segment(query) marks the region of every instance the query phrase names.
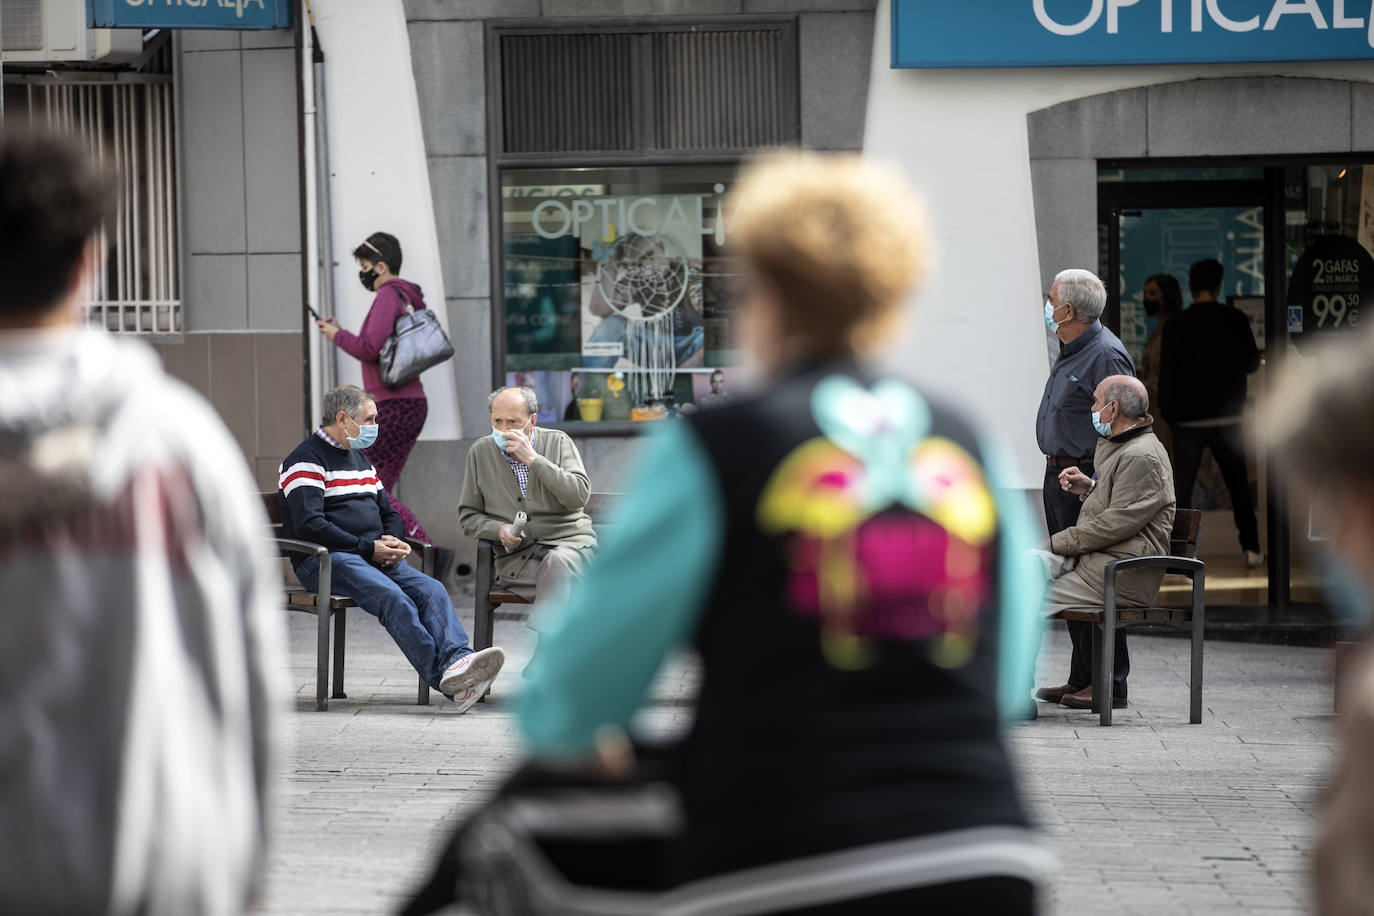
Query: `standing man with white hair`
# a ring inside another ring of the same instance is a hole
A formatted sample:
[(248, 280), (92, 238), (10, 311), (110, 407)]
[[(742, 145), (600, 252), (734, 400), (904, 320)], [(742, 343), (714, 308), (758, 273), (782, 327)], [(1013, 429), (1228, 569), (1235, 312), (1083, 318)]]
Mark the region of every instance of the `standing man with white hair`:
[[(1047, 461), (1042, 492), (1050, 537), (1077, 524), (1082, 503), (1078, 495), (1061, 487), (1060, 476), (1065, 469), (1076, 467), (1091, 479), (1094, 475), (1094, 458), (1100, 436), (1094, 425), (1093, 408), (1097, 387), (1110, 376), (1135, 376), (1134, 362), (1117, 336), (1099, 321), (1106, 304), (1106, 288), (1096, 275), (1085, 269), (1067, 269), (1057, 274), (1043, 309), (1047, 329), (1056, 336), (1061, 346), (1047, 381), (1036, 421), (1037, 442)], [(1070, 671), (1065, 685), (1036, 690), (1036, 698), (1057, 704), (1066, 695), (1083, 691), (1092, 685), (1093, 659), (1093, 629), (1090, 623), (1068, 622), (1073, 649)], [(1129, 668), (1124, 631), (1117, 630), (1114, 678), (1123, 685)]]

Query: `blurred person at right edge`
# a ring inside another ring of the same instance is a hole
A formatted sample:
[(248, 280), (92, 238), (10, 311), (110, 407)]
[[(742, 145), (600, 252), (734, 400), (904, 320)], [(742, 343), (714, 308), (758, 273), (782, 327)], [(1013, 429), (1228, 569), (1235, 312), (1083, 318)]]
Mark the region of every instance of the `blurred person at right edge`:
[[(1368, 633), (1374, 611), (1374, 433), (1367, 420), (1374, 415), (1374, 336), (1367, 333), (1325, 348), (1317, 357), (1291, 358), (1261, 416), (1261, 443), (1268, 447), (1287, 484), (1310, 501), (1313, 527), (1329, 536), (1320, 559), (1327, 597), (1343, 623)], [(1323, 825), (1314, 858), (1317, 905), (1319, 916), (1367, 916), (1374, 909), (1374, 649), (1367, 640), (1342, 674), (1338, 758), (1321, 803)]]
[[(730, 244), (741, 268), (739, 336), (760, 391), (660, 427), (649, 442), (599, 559), (550, 628), (520, 701), (519, 724), (535, 761), (564, 768), (593, 758), (608, 736), (624, 734), (670, 649), (695, 648), (703, 674), (690, 735), (669, 751), (636, 745), (637, 760), (659, 753), (684, 814), (665, 896), (643, 895), (642, 907), (599, 911), (782, 914), (1032, 913), (1051, 858), (1028, 823), (1001, 732), (1002, 721), (1023, 716), (1040, 625), (1043, 577), (1026, 550), (1032, 542), (1028, 505), (1010, 491), (1001, 454), (960, 417), (898, 378), (875, 373), (867, 363), (925, 264), (923, 208), (900, 173), (854, 156), (791, 152), (768, 155), (747, 170), (733, 192)], [(463, 879), (461, 854), (429, 885), (450, 888)]]
[[(1139, 370), (1139, 377), (1146, 387), (1150, 404), (1158, 414), (1159, 392), (1160, 356), (1164, 328), (1172, 318), (1183, 310), (1183, 300), (1181, 288), (1177, 278), (1166, 273), (1149, 276), (1144, 284), (1142, 301), (1146, 315), (1147, 339)], [(1153, 431), (1167, 452), (1172, 455), (1172, 434), (1167, 423), (1159, 416), (1155, 416)]]
[(0, 502), (0, 891), (0, 913), (132, 916), (231, 916), (250, 907), (264, 866), (264, 814), (277, 743), (278, 704), (286, 698), (268, 679), (283, 668), (283, 626), (270, 560), (265, 516), (243, 456), (218, 416), (196, 393), (166, 376), (150, 346), (84, 326), (89, 282), (104, 266), (103, 218), (113, 212), (113, 184), (75, 142), (7, 127), (0, 141), (0, 272), (0, 470), (7, 488)]

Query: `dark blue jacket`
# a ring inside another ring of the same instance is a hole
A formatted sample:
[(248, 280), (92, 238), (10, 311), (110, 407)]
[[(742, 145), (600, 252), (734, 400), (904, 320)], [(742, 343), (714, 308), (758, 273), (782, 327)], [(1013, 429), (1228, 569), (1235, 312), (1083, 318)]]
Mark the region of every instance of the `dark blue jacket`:
[[(372, 560), (375, 541), (385, 533), (400, 538), (404, 536), (404, 527), (379, 480), (375, 469), (362, 450), (341, 448), (326, 440), (318, 430), (294, 450), (280, 465), (278, 502), (283, 525), (283, 536), (319, 543), (333, 552), (355, 553)], [(307, 557), (293, 554), (293, 565), (300, 565)]]

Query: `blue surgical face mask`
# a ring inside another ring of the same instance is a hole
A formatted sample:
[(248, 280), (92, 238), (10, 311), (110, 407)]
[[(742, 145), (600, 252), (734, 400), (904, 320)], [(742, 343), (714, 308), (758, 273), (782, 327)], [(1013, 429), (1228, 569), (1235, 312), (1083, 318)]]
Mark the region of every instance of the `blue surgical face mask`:
[(358, 426), (359, 434), (356, 438), (351, 436), (347, 437), (351, 449), (366, 449), (372, 446), (375, 442), (377, 438), (379, 429), (377, 424), (361, 425), (355, 422), (354, 425)]
[[(499, 448), (504, 452), (506, 451), (506, 444), (504, 434), (493, 426), (491, 434), (491, 437), (496, 443)], [(525, 433), (526, 427), (522, 427), (520, 431)]]
[(1092, 422), (1095, 429), (1101, 437), (1110, 437), (1112, 433), (1111, 424), (1101, 421), (1101, 411), (1092, 411)]
[(1047, 327), (1050, 333), (1057, 333), (1058, 323), (1054, 317), (1055, 309), (1049, 299), (1046, 299), (1044, 306), (1044, 319)]

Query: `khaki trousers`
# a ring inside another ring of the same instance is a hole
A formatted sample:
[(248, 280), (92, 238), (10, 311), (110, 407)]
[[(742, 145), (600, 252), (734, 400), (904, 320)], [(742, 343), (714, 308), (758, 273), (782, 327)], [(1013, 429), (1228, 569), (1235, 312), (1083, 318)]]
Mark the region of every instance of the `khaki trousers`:
[(595, 548), (584, 548), (561, 545), (540, 545), (531, 549), (527, 560), (517, 572), (510, 576), (497, 576), (495, 589), (516, 594), (533, 603), (530, 614), (530, 628), (540, 630), (539, 622), (542, 617), (560, 612), (567, 605), (571, 584), (580, 578), (595, 555)]
[[(1032, 551), (1043, 564), (1049, 582), (1045, 602), (1045, 613), (1050, 616), (1068, 608), (1087, 608), (1100, 609), (1104, 600), (1102, 592), (1089, 585), (1075, 569), (1077, 559), (1058, 556), (1049, 551), (1038, 549)], [(1089, 623), (1075, 629), (1070, 621), (1070, 636), (1075, 650), (1068, 684), (1080, 689), (1092, 685), (1095, 648), (1094, 641), (1094, 627)], [(1129, 657), (1124, 629), (1115, 632), (1113, 696), (1124, 699), (1127, 695), (1127, 678), (1129, 671)]]

